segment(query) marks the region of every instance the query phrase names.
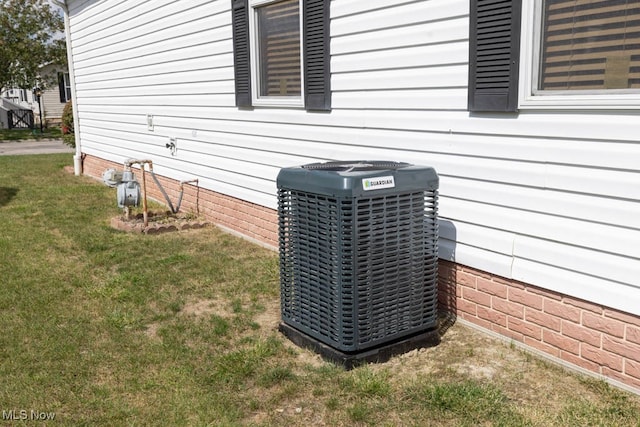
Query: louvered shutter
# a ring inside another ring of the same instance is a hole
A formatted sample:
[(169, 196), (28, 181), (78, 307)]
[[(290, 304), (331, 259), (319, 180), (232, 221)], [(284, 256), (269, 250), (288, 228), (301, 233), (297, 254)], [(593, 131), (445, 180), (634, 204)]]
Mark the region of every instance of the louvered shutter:
[(330, 37), (329, 33), (330, 21), (329, 17), (330, 5), (330, 0), (306, 0), (303, 2), (304, 8), (304, 34), (303, 38), (304, 50), (305, 106), (307, 110), (331, 110), (330, 63)]
[(234, 68), (236, 105), (239, 107), (248, 107), (252, 105), (251, 94), (251, 77), (250, 56), (248, 0), (232, 0), (233, 39), (234, 55)]
[(547, 0), (544, 8), (541, 75), (539, 86), (541, 90), (592, 90), (640, 88), (640, 2), (628, 0), (588, 1), (562, 0)]
[(517, 112), (520, 39), (521, 0), (471, 0), (470, 19), (470, 37), (468, 107), (470, 111), (503, 112)]

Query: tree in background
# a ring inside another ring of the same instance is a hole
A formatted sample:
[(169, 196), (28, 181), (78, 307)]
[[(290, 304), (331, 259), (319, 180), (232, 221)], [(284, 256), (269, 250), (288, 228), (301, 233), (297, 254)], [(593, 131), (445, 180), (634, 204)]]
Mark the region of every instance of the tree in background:
[[(66, 71), (66, 47), (62, 32), (64, 28), (63, 17), (45, 0), (0, 0), (0, 92), (10, 88), (32, 89), (37, 86), (43, 87), (55, 80), (57, 71)], [(55, 70), (49, 75), (41, 75), (41, 66), (50, 63), (59, 65), (65, 69)]]

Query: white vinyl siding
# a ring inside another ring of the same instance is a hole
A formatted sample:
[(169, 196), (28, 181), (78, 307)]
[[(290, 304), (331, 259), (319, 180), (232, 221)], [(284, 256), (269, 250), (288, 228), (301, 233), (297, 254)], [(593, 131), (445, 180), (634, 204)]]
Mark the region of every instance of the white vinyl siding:
[[(82, 152), (120, 162), (129, 157), (152, 158), (156, 172), (179, 180), (197, 178), (204, 187), (275, 209), (275, 181), (279, 168), (321, 160), (384, 159), (434, 166), (440, 176), (441, 258), (640, 315), (640, 142), (640, 120), (624, 111), (525, 111), (518, 114), (476, 114), (467, 112), (468, 26), (469, 1), (463, 0), (399, 1), (389, 0), (339, 0), (331, 3), (331, 33), (332, 113), (312, 113), (299, 109), (239, 109), (235, 107), (230, 1), (193, 0), (188, 2), (160, 1), (131, 2), (112, 0), (89, 2), (70, 1)], [(170, 137), (177, 137), (177, 156), (164, 147)], [(154, 131), (147, 131), (146, 114), (154, 116)]]

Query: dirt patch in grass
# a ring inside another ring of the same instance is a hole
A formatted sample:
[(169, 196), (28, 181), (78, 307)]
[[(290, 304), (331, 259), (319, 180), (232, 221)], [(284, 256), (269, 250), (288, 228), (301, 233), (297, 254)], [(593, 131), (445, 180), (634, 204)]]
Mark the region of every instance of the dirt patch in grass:
[(232, 313), (229, 302), (215, 299), (205, 299), (186, 303), (180, 312), (181, 315), (199, 317), (214, 314), (221, 317), (230, 317)]
[(131, 233), (141, 233), (150, 235), (155, 234), (160, 234), (168, 232), (196, 229), (200, 229), (209, 226), (209, 222), (190, 213), (184, 213), (174, 214), (168, 212), (148, 212), (147, 219), (147, 224), (144, 223), (144, 215), (141, 213), (127, 217), (121, 215), (111, 219), (110, 223), (112, 228)]

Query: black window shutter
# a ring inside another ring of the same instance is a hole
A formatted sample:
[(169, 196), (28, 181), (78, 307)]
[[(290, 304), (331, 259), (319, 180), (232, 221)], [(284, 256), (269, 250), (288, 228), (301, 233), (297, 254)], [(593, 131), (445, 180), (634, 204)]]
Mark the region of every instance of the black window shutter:
[(241, 107), (248, 107), (252, 105), (251, 94), (251, 77), (249, 37), (249, 19), (248, 0), (232, 0), (233, 39), (234, 57), (235, 88), (236, 106)]
[(307, 110), (320, 110), (327, 111), (331, 110), (330, 65), (330, 37), (329, 33), (330, 21), (330, 0), (304, 0), (303, 4), (304, 14), (303, 32), (304, 54), (304, 77), (305, 81), (304, 90), (305, 106)]
[(59, 91), (60, 102), (62, 103), (66, 103), (67, 102), (66, 93), (66, 89), (65, 85), (64, 74), (58, 71), (57, 75), (58, 79)]
[(521, 0), (471, 0), (470, 17), (470, 36), (468, 109), (472, 111), (485, 112), (517, 112), (518, 98), (518, 82), (520, 43)]

